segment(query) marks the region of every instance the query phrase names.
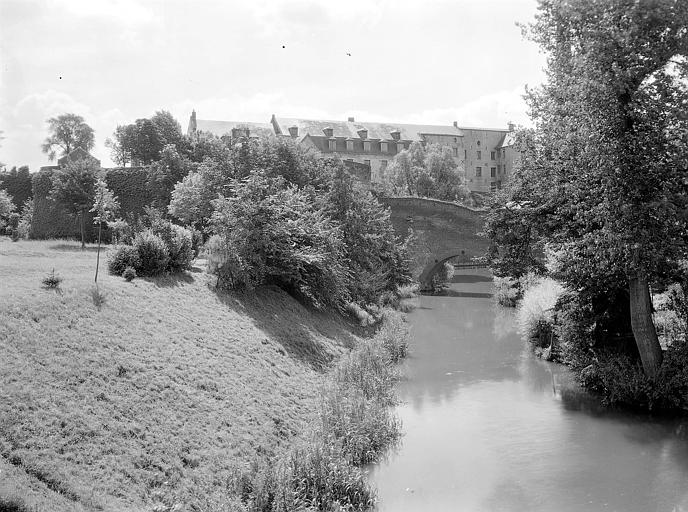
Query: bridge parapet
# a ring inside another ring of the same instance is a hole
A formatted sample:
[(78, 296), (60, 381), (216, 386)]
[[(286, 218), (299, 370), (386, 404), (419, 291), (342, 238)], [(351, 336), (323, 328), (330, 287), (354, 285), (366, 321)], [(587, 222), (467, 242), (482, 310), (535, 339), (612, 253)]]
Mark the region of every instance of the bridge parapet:
[(468, 261), (474, 258), (484, 256), (488, 248), (488, 240), (477, 235), (483, 228), (486, 211), (475, 209), (449, 202), (415, 197), (379, 198), (382, 203), (390, 207), (391, 219), (397, 234), (404, 237), (410, 228), (414, 233), (416, 240), (410, 250), (413, 262), (412, 273), (417, 279), (426, 278), (426, 269), (430, 279), (441, 263), (455, 256), (460, 256), (462, 260)]

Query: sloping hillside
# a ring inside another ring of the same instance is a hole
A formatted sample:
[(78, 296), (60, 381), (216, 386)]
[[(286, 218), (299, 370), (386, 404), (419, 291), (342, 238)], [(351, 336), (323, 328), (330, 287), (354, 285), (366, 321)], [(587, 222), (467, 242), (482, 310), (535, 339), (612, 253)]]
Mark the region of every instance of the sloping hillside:
[[(196, 505), (202, 511), (211, 503), (220, 503), (223, 491), (236, 469), (258, 453), (277, 451), (308, 422), (325, 368), (333, 358), (355, 343), (355, 336), (343, 321), (305, 308), (278, 289), (262, 289), (247, 295), (217, 294), (201, 264), (184, 276), (126, 282), (101, 270), (99, 281), (106, 300), (99, 311), (91, 295), (95, 255), (93, 246), (82, 252), (76, 244), (59, 241), (13, 243), (0, 238), (0, 498), (8, 504), (20, 497), (27, 508), (35, 505), (37, 510), (150, 510), (155, 503)], [(40, 280), (53, 269), (64, 279), (58, 291), (43, 289)]]

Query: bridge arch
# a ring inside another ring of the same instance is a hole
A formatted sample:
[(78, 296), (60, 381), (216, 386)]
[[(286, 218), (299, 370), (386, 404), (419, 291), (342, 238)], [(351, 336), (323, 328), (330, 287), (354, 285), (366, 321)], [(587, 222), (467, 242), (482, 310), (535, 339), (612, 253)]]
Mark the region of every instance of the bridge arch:
[(425, 265), (418, 279), (421, 290), (428, 290), (432, 288), (432, 279), (447, 261), (457, 257), (465, 257), (465, 250), (458, 253), (455, 251), (451, 251), (450, 253), (446, 253), (434, 258)]

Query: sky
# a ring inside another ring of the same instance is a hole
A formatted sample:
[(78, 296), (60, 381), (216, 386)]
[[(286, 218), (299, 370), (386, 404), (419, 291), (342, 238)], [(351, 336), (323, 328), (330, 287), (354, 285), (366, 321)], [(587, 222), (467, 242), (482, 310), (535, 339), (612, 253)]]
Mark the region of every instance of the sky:
[(545, 59), (535, 44), (524, 39), (516, 23), (529, 23), (536, 13), (537, 0), (351, 0), (336, 2), (329, 0), (172, 0), (164, 1), (118, 0), (0, 0), (0, 136), (0, 161), (9, 166), (29, 165), (32, 171), (50, 163), (39, 147), (48, 134), (46, 119), (68, 112), (80, 114), (95, 131), (96, 145), (92, 152), (106, 167), (112, 163), (104, 143), (118, 125), (126, 124), (168, 109), (186, 130), (191, 112), (195, 108), (198, 119), (269, 122), (271, 115), (317, 119), (398, 122), (488, 127), (506, 127), (507, 123), (529, 124), (522, 96), (526, 86), (536, 86), (544, 80)]

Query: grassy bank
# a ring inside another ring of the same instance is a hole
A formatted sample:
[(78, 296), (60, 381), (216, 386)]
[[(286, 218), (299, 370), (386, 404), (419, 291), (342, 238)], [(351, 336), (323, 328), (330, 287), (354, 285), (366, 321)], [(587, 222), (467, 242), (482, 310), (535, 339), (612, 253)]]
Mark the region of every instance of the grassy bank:
[[(188, 510), (232, 509), (227, 490), (258, 456), (273, 457), (285, 452), (322, 406), (321, 393), (325, 372), (334, 360), (360, 341), (344, 321), (306, 308), (278, 289), (261, 289), (250, 295), (217, 294), (200, 264), (185, 276), (127, 281), (101, 272), (98, 280), (106, 301), (98, 310), (91, 294), (96, 255), (92, 246), (81, 252), (77, 244), (58, 241), (12, 243), (0, 237), (0, 500), (8, 509), (13, 502), (29, 510), (165, 510), (183, 503)], [(64, 279), (58, 291), (42, 289), (41, 280), (53, 270)]]

